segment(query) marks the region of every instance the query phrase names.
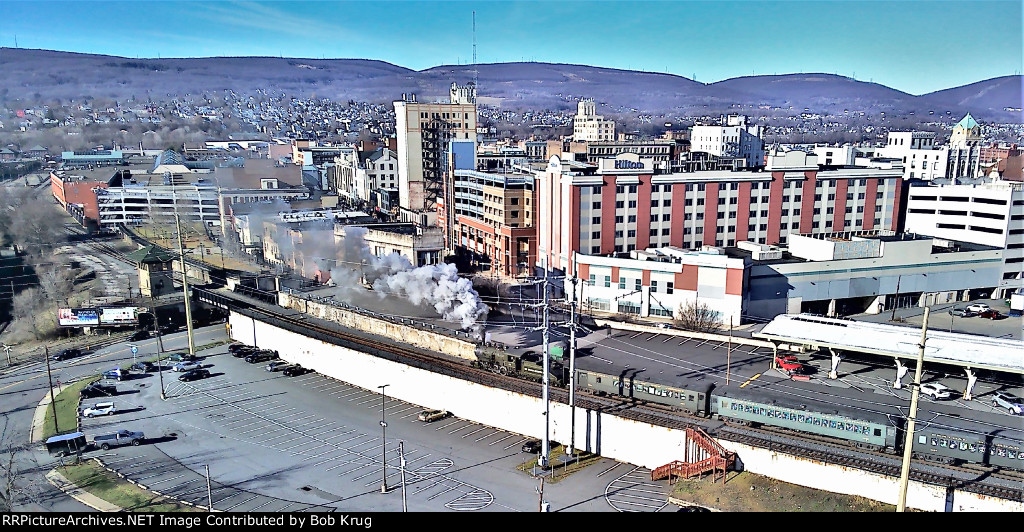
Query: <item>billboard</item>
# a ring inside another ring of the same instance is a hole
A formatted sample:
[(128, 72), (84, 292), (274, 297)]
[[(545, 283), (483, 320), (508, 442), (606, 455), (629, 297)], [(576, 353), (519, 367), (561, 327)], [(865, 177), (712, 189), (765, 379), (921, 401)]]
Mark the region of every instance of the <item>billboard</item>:
[(99, 326), (99, 310), (92, 308), (81, 308), (77, 309), (71, 308), (58, 308), (58, 324), (61, 326), (73, 327), (90, 326)]
[(104, 308), (100, 309), (99, 318), (99, 325), (109, 326), (132, 325), (138, 324), (138, 307), (116, 307), (114, 308)]

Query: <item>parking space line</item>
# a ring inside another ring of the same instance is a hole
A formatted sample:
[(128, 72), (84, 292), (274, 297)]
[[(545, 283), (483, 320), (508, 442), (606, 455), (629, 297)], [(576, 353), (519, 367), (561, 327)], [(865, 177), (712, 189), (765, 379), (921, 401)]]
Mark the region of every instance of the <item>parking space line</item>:
[(474, 441), (474, 442), (478, 442), (485, 439), (490, 437), (496, 434), (500, 434), (503, 432), (499, 431), (495, 431), (490, 433), (475, 440)]
[(498, 440), (487, 445), (492, 446), (502, 442), (502, 441), (506, 440), (515, 436), (515, 435), (510, 433), (505, 436), (505, 437)]
[(524, 438), (525, 439), (522, 439), (517, 442), (503, 448), (502, 450), (507, 450), (511, 448), (526, 442), (528, 440)]
[(160, 476), (168, 472), (169, 468), (173, 468), (173, 464), (168, 464), (166, 469), (162, 469), (152, 474), (146, 476), (136, 477), (133, 480), (139, 481)]
[(268, 499), (267, 501), (260, 505), (248, 511), (250, 512), (254, 512), (259, 509), (272, 503), (276, 499)]
[(147, 485), (151, 486), (165, 482), (178, 479), (185, 476), (185, 474), (184, 473), (177, 476), (166, 479), (161, 480), (149, 483)]
[(370, 398), (364, 401), (357, 402), (356, 404), (357, 406), (361, 406), (368, 403), (375, 403), (379, 402), (379, 397), (370, 397)]
[(260, 423), (264, 420), (253, 420), (250, 418), (242, 418), (238, 420), (226, 423), (226, 425), (240, 421), (250, 421), (249, 423), (235, 427), (233, 429), (238, 429), (250, 426), (254, 424)]
[[(330, 468), (327, 469), (323, 472), (331, 471), (350, 464), (355, 463), (362, 460), (352, 459), (354, 460), (349, 460)], [(345, 472), (343, 472), (338, 474), (338, 476), (343, 476), (368, 466), (371, 464), (364, 464), (356, 468)]]
[(462, 430), (466, 428), (470, 428), (474, 426), (474, 424), (472, 423), (467, 423), (466, 425), (449, 432), (449, 434), (453, 434)]
[[(237, 433), (240, 435), (246, 434), (260, 430), (264, 430), (264, 426), (260, 426), (250, 430)], [(281, 430), (276, 428), (273, 428), (269, 430), (272, 432), (275, 430)]]
[(434, 481), (429, 484), (424, 486), (412, 492), (412, 494), (415, 495), (421, 492), (432, 488), (442, 483), (444, 478), (435, 476), (430, 479)]
[(435, 430), (439, 431), (458, 423), (461, 423), (462, 421), (461, 419), (453, 418), (454, 419), (450, 422), (446, 424), (440, 426), (436, 429)]
[[(374, 469), (364, 474), (359, 476), (352, 479), (352, 481), (356, 481), (361, 480), (369, 476), (376, 475), (377, 473), (376, 466)], [(353, 472), (358, 470), (376, 464), (369, 464), (369, 463), (349, 472)]]
[(170, 488), (168, 488), (167, 492), (177, 492), (178, 489), (188, 485), (201, 479), (195, 478), (188, 481)]
[[(298, 435), (291, 439), (277, 442), (273, 445), (277, 446), (282, 445), (298, 440), (306, 438), (304, 436)], [(290, 433), (288, 434), (292, 434), (294, 433)]]
[(343, 395), (337, 396), (339, 399), (347, 397), (351, 395), (360, 394), (365, 393), (365, 390), (360, 389), (356, 388), (349, 391), (347, 394)]
[(601, 472), (595, 476), (600, 477), (612, 471), (622, 465), (622, 462), (616, 462), (615, 464), (605, 470)]
[(398, 415), (403, 412), (412, 411), (418, 411), (419, 407), (412, 405), (401, 404), (398, 409), (391, 411), (385, 410), (386, 414), (391, 415)]
[(476, 430), (475, 430), (463, 435), (462, 438), (465, 438), (481, 431), (488, 429), (489, 427), (485, 426), (481, 426)]
[(221, 511), (229, 511), (233, 509), (249, 502), (259, 497), (257, 496), (259, 495), (253, 495), (253, 496), (240, 502), (229, 507), (224, 509), (221, 509)]

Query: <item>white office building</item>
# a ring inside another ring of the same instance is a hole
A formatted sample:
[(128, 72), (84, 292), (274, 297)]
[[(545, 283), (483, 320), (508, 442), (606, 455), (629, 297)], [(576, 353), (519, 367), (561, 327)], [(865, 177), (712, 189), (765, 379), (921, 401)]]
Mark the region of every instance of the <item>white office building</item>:
[(697, 124), (692, 127), (691, 136), (691, 151), (707, 153), (718, 157), (729, 158), (743, 158), (747, 167), (760, 167), (765, 165), (765, 153), (763, 137), (763, 126), (748, 124), (746, 116), (738, 115), (728, 115), (722, 118), (722, 125), (709, 125)]
[(573, 140), (577, 141), (598, 142), (609, 142), (615, 140), (615, 121), (607, 120), (601, 115), (596, 115), (596, 104), (592, 98), (583, 98), (578, 103), (578, 111), (573, 122)]
[(950, 240), (975, 243), (1004, 249), (1002, 275), (991, 297), (1005, 297), (1016, 289), (1024, 288), (1024, 194), (1024, 183), (1005, 181), (988, 182), (974, 179), (975, 184), (965, 184), (910, 187), (905, 227), (906, 231), (928, 235)]

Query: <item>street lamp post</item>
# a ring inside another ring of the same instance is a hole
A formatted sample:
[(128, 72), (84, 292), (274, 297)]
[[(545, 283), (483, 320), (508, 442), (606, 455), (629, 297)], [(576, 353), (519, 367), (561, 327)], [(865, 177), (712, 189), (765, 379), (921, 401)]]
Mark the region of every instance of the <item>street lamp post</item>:
[(382, 407), (380, 424), (382, 428), (382, 476), (381, 493), (387, 493), (388, 489), (386, 475), (386, 428), (387, 424), (384, 418), (385, 414), (385, 388), (390, 385), (386, 384), (377, 387), (381, 390)]

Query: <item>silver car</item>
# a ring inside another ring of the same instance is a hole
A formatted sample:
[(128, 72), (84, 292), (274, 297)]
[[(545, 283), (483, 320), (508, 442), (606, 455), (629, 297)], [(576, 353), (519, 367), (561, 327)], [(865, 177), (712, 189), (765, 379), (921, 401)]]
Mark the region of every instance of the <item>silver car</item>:
[(1005, 408), (1012, 415), (1022, 415), (1024, 412), (1024, 399), (1021, 398), (1006, 392), (997, 392), (993, 397), (992, 406)]

